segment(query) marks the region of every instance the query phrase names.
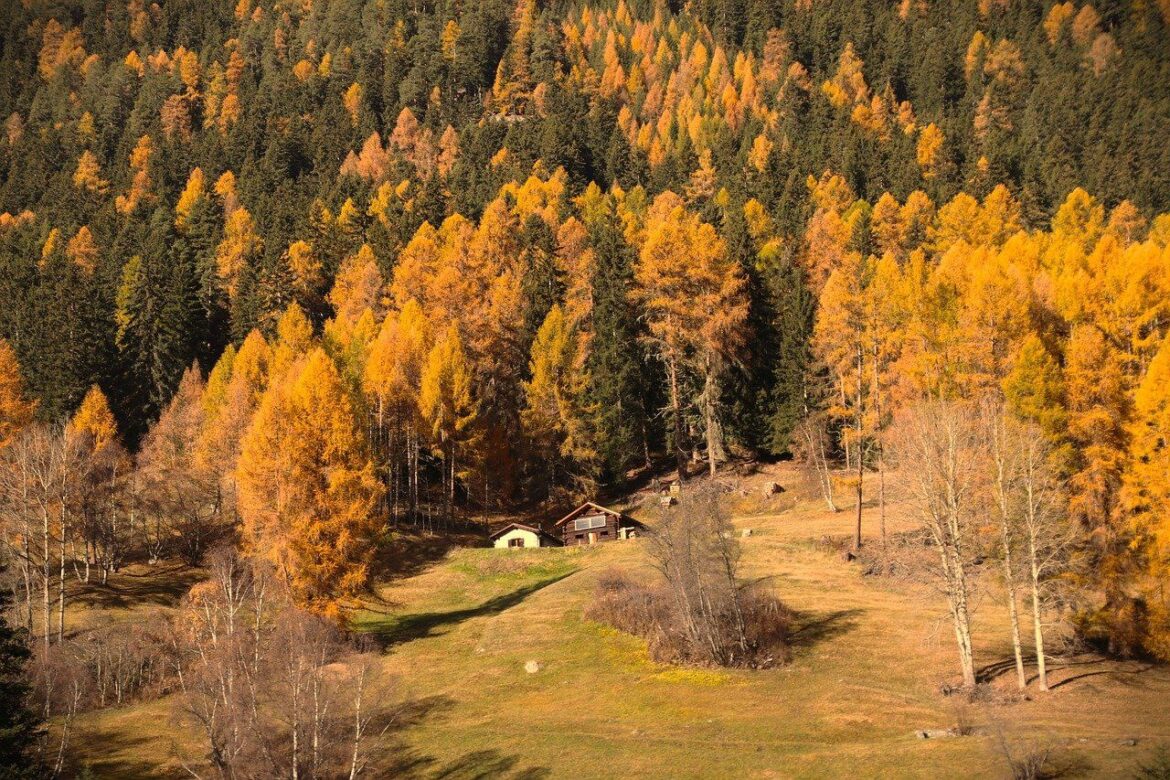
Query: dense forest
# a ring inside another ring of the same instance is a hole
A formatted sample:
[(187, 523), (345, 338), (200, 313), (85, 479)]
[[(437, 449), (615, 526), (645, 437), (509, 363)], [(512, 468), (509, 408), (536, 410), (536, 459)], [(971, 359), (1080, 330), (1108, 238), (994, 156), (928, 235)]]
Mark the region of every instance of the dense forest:
[[(85, 566), (116, 567), (126, 553), (121, 511), (143, 523), (134, 544), (197, 562), (217, 537), (238, 526), (242, 547), (289, 569), (295, 601), (329, 616), (367, 581), (378, 531), (388, 520), (440, 528), (462, 514), (553, 504), (622, 486), (643, 471), (714, 472), (727, 459), (796, 457), (836, 473), (822, 482), (830, 506), (887, 466), (884, 443), (897, 415), (928, 400), (996, 404), (1045, 443), (1044, 459), (1078, 528), (1079, 630), (1118, 653), (1170, 656), (1170, 202), (1170, 4), (1164, 0), (1073, 2), (785, 0), (430, 2), (343, 0), (97, 0), (5, 3), (0, 26), (0, 441), (29, 463), (57, 437), (85, 439), (60, 450), (79, 483), (42, 486), (45, 504), (79, 506), (56, 551), (18, 553), (32, 623), (33, 580), (42, 568), (47, 640), (50, 558), (59, 563), (64, 614), (65, 537), (77, 533)], [(19, 444), (17, 433), (33, 420), (53, 428)], [(13, 532), (14, 551), (32, 534), (35, 518)]]

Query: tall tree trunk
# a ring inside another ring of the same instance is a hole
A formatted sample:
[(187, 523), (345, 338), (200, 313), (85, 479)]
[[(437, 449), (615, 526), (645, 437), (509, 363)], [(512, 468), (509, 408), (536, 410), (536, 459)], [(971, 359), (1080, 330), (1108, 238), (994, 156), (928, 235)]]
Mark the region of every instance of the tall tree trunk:
[(58, 642), (63, 641), (64, 629), (64, 620), (66, 596), (65, 582), (66, 574), (66, 537), (68, 532), (67, 523), (67, 512), (62, 501), (62, 506), (60, 514), (60, 530), (61, 534), (59, 545), (59, 594), (58, 617)]
[(863, 382), (863, 349), (859, 342), (857, 350), (857, 390), (855, 404), (856, 445), (857, 449), (856, 475), (857, 479), (856, 490), (856, 523), (854, 545), (854, 549), (858, 551), (862, 548), (862, 514), (864, 465), (863, 448), (863, 394), (862, 390)]
[(679, 481), (683, 481), (686, 477), (686, 458), (683, 447), (683, 424), (682, 413), (678, 383), (676, 360), (672, 357), (667, 360), (670, 390), (670, 399), (672, 407), (674, 425), (672, 445), (675, 453)]
[(1017, 595), (1012, 566), (1010, 550), (1010, 542), (1005, 530), (1004, 547), (1004, 562), (1008, 602), (1014, 654), (1016, 667), (1018, 688), (1023, 691), (1027, 685), (1027, 681), (1022, 652), (1020, 624), (1017, 606)]
[(716, 396), (717, 390), (713, 360), (709, 356), (706, 361), (703, 400), (709, 473), (712, 478), (716, 477), (719, 445), (719, 433), (715, 410), (717, 401)]
[(968, 593), (964, 566), (957, 553), (953, 562), (954, 595), (952, 608), (955, 632), (960, 656), (960, 662), (965, 686), (974, 687), (976, 683), (973, 654)]
[(42, 569), (43, 635), (44, 646), (47, 652), (51, 639), (51, 563), (50, 540), (50, 524), (48, 508), (42, 506), (42, 543), (43, 551)]
[(363, 665), (359, 671), (356, 687), (354, 706), (354, 726), (349, 776), (349, 780), (356, 780), (359, 770), (360, 746), (364, 729), (362, 714), (362, 709), (366, 670)]
[(1042, 600), (1041, 595), (1040, 572), (1035, 545), (1035, 538), (1033, 534), (1029, 534), (1029, 550), (1032, 610), (1032, 618), (1039, 687), (1044, 691), (1049, 691), (1042, 620)]
[(409, 510), (412, 523), (418, 524), (419, 500), (419, 446), (417, 430), (413, 421), (408, 424), (408, 435), (409, 487)]
[(1018, 688), (1023, 691), (1028, 684), (1024, 666), (1018, 610), (1015, 573), (1013, 564), (1012, 507), (1011, 497), (1012, 479), (1007, 461), (1005, 434), (1002, 417), (992, 421), (991, 440), (993, 455), (995, 494), (1000, 516), (1000, 537), (1007, 597)]
[(884, 555), (887, 545), (884, 459), (883, 424), (883, 409), (881, 391), (880, 361), (878, 348), (876, 342), (871, 357), (872, 368), (871, 375), (872, 379), (870, 396), (874, 414), (874, 433), (877, 458), (879, 524), (882, 550)]
[(450, 446), (450, 456), (448, 486), (447, 505), (447, 510), (445, 523), (448, 529), (450, 528), (453, 518), (455, 495), (455, 476), (456, 472), (455, 461), (455, 455), (456, 449), (453, 440)]
[(878, 465), (879, 493), (879, 519), (882, 549), (885, 550), (887, 543), (886, 512), (885, 489), (884, 452), (882, 441), (879, 439), (877, 443)]
[(25, 627), (32, 636), (34, 621), (34, 609), (32, 603), (33, 598), (31, 544), (32, 532), (32, 525), (25, 516), (25, 530), (23, 544), (22, 574), (25, 588), (26, 604), (26, 612)]

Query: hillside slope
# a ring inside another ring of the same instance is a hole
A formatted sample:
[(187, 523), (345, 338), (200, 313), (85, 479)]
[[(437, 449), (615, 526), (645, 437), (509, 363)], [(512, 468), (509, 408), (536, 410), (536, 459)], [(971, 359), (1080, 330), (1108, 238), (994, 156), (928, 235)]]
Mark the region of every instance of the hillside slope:
[[(1080, 656), (1055, 663), (1054, 690), (1017, 703), (962, 706), (939, 694), (940, 685), (954, 680), (955, 664), (942, 598), (926, 584), (865, 578), (821, 539), (848, 533), (849, 513), (831, 514), (790, 492), (762, 507), (748, 484), (736, 525), (753, 531), (743, 542), (748, 575), (770, 578), (778, 595), (799, 613), (792, 664), (766, 672), (677, 669), (650, 662), (642, 642), (585, 620), (581, 614), (599, 574), (613, 567), (652, 576), (640, 541), (589, 548), (511, 551), (456, 549), (418, 574), (383, 585), (358, 624), (384, 643), (383, 669), (395, 676), (404, 711), (386, 745), (403, 775), (414, 777), (607, 777), (615, 772), (638, 777), (834, 777), (857, 776), (937, 777), (950, 772), (969, 777), (1002, 777), (1008, 771), (996, 737), (1000, 728), (1017, 751), (1049, 746), (1058, 761), (1104, 777), (1128, 777), (1170, 731), (1170, 670)], [(185, 732), (168, 727), (164, 704), (110, 711), (85, 719), (80, 730), (87, 750), (104, 752), (93, 768), (100, 777), (182, 777), (181, 768), (166, 756)], [(978, 661), (988, 672), (1010, 656), (1005, 614), (990, 587), (976, 607)], [(920, 741), (914, 731), (954, 727), (961, 719), (976, 729), (970, 737)], [(909, 527), (904, 505), (890, 507), (891, 531)], [(774, 478), (790, 488), (798, 482), (796, 473), (782, 469)], [(876, 529), (876, 509), (867, 509), (866, 527)], [(540, 672), (526, 673), (526, 662), (538, 661)]]

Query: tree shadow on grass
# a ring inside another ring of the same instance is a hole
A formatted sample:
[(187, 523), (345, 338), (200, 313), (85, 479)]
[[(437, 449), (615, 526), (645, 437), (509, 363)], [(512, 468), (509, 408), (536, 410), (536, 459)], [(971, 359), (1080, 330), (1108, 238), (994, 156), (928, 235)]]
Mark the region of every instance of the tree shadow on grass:
[(496, 749), (472, 751), (451, 761), (443, 763), (431, 756), (408, 753), (400, 756), (390, 769), (388, 776), (417, 780), (543, 780), (551, 775), (551, 769), (544, 767), (522, 766), (520, 756), (508, 755)]
[(155, 780), (166, 775), (165, 770), (158, 764), (145, 759), (131, 757), (141, 752), (148, 753), (157, 747), (149, 737), (136, 737), (122, 732), (103, 730), (85, 733), (84, 739), (74, 738), (70, 748), (72, 755), (66, 766), (65, 776), (80, 776), (87, 767), (94, 777), (122, 780)]
[(789, 647), (794, 655), (808, 650), (820, 643), (831, 640), (856, 628), (859, 616), (866, 611), (860, 608), (850, 608), (820, 613), (803, 612), (794, 612), (790, 632), (787, 638)]
[[(1140, 675), (1156, 667), (1152, 664), (1119, 663), (1099, 656), (1091, 656), (1067, 660), (1049, 657), (1047, 664), (1051, 690), (1093, 677), (1108, 676), (1115, 682), (1139, 688), (1145, 684)], [(977, 683), (990, 683), (1002, 676), (1015, 673), (1015, 660), (1013, 652), (1009, 649), (1003, 652), (1003, 658), (983, 666), (976, 671)], [(1025, 652), (1023, 659), (1029, 685), (1035, 681), (1036, 655)], [(1067, 670), (1073, 670), (1081, 667), (1091, 668), (1061, 678), (1060, 673)]]
[(394, 737), (381, 746), (386, 751), (379, 756), (371, 756), (378, 771), (375, 776), (403, 778), (410, 780), (486, 780), (490, 778), (503, 778), (507, 780), (542, 780), (550, 775), (549, 768), (522, 766), (519, 756), (505, 754), (495, 749), (475, 750), (446, 762), (407, 746), (402, 739), (402, 732), (429, 719), (442, 717), (453, 709), (455, 702), (447, 696), (437, 695), (406, 702), (397, 709), (393, 719)]
[(94, 580), (78, 583), (69, 597), (73, 603), (103, 609), (125, 609), (147, 605), (169, 607), (177, 605), (190, 588), (206, 576), (205, 571), (180, 564), (162, 564), (141, 573), (124, 572), (111, 575), (109, 581), (104, 585), (97, 581), (98, 574), (94, 572)]
[(573, 570), (536, 581), (513, 591), (492, 598), (474, 607), (447, 611), (415, 613), (396, 616), (387, 616), (386, 620), (369, 627), (368, 632), (384, 649), (398, 644), (444, 633), (460, 623), (473, 618), (498, 614), (520, 603), (533, 594), (571, 575)]
[(394, 531), (379, 545), (372, 570), (375, 579), (382, 581), (413, 576), (420, 573), (437, 561), (442, 560), (456, 545), (474, 546), (475, 539), (453, 534), (429, 534), (410, 529)]

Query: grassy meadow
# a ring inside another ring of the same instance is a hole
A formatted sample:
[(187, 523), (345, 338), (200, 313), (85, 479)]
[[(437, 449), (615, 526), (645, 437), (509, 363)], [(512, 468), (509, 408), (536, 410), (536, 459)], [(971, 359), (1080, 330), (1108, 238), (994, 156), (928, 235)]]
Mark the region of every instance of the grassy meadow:
[[(612, 568), (652, 577), (642, 541), (617, 542), (588, 549), (498, 550), (457, 546), (412, 564), (405, 576), (380, 584), (352, 623), (382, 648), (381, 663), (401, 710), (381, 746), (401, 776), (423, 778), (659, 777), (664, 778), (1011, 777), (1001, 744), (1018, 753), (1045, 748), (1066, 776), (1131, 777), (1170, 736), (1170, 669), (1081, 655), (1056, 660), (1051, 693), (1031, 689), (1026, 700), (1013, 696), (1006, 614), (990, 576), (975, 607), (977, 659), (991, 683), (989, 702), (964, 705), (939, 690), (955, 680), (957, 666), (943, 597), (928, 582), (863, 576), (858, 562), (845, 562), (831, 541), (849, 534), (851, 512), (832, 513), (803, 492), (796, 472), (782, 468), (746, 479), (730, 498), (737, 528), (752, 530), (743, 542), (745, 576), (765, 579), (797, 614), (790, 664), (763, 671), (676, 668), (650, 662), (643, 642), (583, 618), (598, 575)], [(164, 701), (90, 713), (77, 720), (77, 743), (97, 778), (184, 777), (176, 752), (197, 753), (198, 744)], [(177, 570), (133, 584), (128, 572), (112, 588), (126, 595), (110, 604), (94, 598), (71, 617), (81, 627), (101, 610), (132, 620), (137, 610), (167, 609), (192, 576)], [(892, 533), (913, 523), (895, 494), (886, 518)], [(919, 740), (916, 730), (970, 727), (970, 736)], [(763, 478), (777, 480), (789, 490), (777, 497), (759, 499)], [(865, 508), (865, 526), (876, 535), (877, 508)]]

